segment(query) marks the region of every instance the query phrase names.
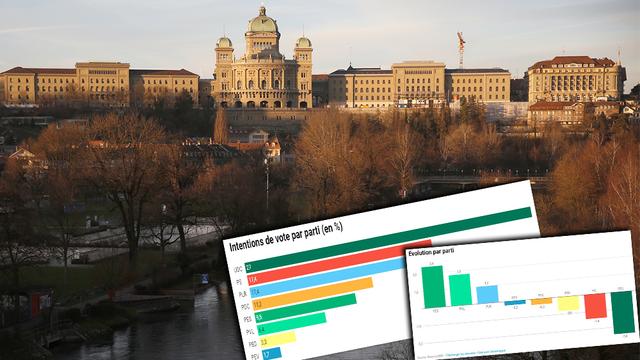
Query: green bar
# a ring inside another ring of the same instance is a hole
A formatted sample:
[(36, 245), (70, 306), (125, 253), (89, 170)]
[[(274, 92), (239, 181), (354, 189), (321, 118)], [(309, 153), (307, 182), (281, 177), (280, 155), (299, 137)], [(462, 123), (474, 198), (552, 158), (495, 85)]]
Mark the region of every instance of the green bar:
[(356, 304), (356, 297), (354, 293), (313, 301), (264, 311), (255, 313), (256, 322), (260, 323), (280, 319), (314, 312), (323, 311), (329, 309)]
[(326, 317), (325, 313), (316, 313), (310, 315), (274, 322), (258, 325), (258, 335), (265, 335), (299, 328), (321, 324), (326, 323)]
[(460, 306), (473, 304), (472, 303), (471, 286), (469, 274), (460, 274), (456, 275), (450, 275), (449, 280), (451, 303), (452, 306)]
[(625, 291), (623, 292), (611, 292), (612, 315), (613, 319), (614, 334), (635, 333), (635, 324), (633, 308), (632, 291)]
[(416, 240), (478, 228), (524, 219), (532, 217), (532, 213), (530, 207), (526, 207), (507, 211), (425, 227), (341, 244), (294, 253), (245, 263), (246, 272), (250, 273), (330, 257), (366, 250), (393, 245)]
[(430, 267), (422, 267), (422, 279), (424, 303), (425, 308), (432, 308), (445, 307), (446, 305), (444, 283), (443, 270), (443, 266), (434, 266)]

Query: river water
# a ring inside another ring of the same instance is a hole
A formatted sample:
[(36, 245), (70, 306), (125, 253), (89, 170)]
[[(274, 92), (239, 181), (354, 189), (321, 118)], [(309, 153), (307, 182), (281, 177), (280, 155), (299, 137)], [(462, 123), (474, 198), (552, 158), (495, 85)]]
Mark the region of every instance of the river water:
[[(196, 296), (193, 307), (188, 306), (176, 312), (143, 317), (126, 329), (116, 331), (112, 337), (101, 341), (85, 343), (77, 347), (59, 347), (54, 350), (54, 360), (76, 360), (80, 359), (101, 360), (121, 359), (128, 360), (217, 360), (243, 360), (244, 356), (234, 305), (231, 294), (220, 294), (214, 286)], [(409, 354), (402, 356), (411, 345), (407, 341), (398, 344), (394, 343), (317, 358), (316, 360), (350, 360), (373, 359), (377, 360), (413, 358)], [(393, 349), (393, 356), (385, 355)]]
[(233, 301), (230, 294), (218, 294), (217, 289), (213, 287), (195, 297), (194, 305), (173, 313), (165, 314), (158, 314), (145, 318), (126, 329), (116, 331), (112, 338), (99, 342), (86, 343), (76, 348), (59, 348), (54, 350), (54, 359), (59, 360), (84, 359), (98, 360), (115, 359), (145, 360), (180, 359), (192, 360), (207, 359), (244, 359)]

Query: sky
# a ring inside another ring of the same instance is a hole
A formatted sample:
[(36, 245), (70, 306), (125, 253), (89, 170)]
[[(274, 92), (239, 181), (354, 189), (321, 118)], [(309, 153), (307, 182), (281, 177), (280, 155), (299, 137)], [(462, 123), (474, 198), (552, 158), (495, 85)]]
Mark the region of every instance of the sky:
[[(296, 39), (304, 33), (313, 42), (313, 74), (327, 73), (348, 66), (389, 68), (392, 63), (407, 60), (432, 60), (444, 62), (450, 68), (458, 67), (457, 32), (461, 30), (466, 41), (464, 67), (500, 67), (510, 70), (513, 78), (519, 78), (533, 63), (559, 55), (584, 55), (617, 59), (619, 50), (621, 60), (627, 71), (626, 92), (640, 81), (640, 0), (468, 0), (446, 1), (420, 0), (264, 0), (268, 15), (277, 20), (281, 35), (280, 48), (285, 57), (291, 58)], [(248, 20), (257, 16), (260, 0), (54, 0), (0, 0), (0, 72), (15, 67), (72, 67), (78, 61), (117, 61), (130, 63), (132, 68), (187, 69), (209, 79), (215, 66), (214, 51), (216, 40), (225, 33), (233, 41), (236, 58), (244, 54), (244, 35)]]

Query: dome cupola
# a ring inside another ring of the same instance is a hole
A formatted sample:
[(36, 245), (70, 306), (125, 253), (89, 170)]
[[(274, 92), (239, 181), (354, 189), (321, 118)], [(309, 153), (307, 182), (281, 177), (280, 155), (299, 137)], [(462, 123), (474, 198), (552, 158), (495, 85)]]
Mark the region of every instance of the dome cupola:
[(232, 48), (232, 43), (230, 39), (226, 37), (221, 37), (216, 44), (216, 47), (219, 48)]
[(299, 38), (296, 43), (296, 48), (311, 48), (312, 46), (312, 45), (311, 41), (307, 38), (303, 36), (304, 37)]
[(249, 21), (248, 28), (247, 32), (262, 33), (266, 32), (271, 33), (278, 33), (278, 27), (276, 21), (266, 15), (266, 8), (262, 5), (259, 10), (259, 15)]

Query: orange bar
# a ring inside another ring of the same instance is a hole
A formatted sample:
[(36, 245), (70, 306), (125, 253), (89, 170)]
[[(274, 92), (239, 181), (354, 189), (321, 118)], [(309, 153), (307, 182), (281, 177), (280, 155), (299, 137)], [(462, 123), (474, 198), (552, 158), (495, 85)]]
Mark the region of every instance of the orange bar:
[(320, 298), (332, 296), (340, 294), (352, 292), (373, 287), (372, 277), (370, 277), (332, 284), (314, 288), (302, 290), (284, 294), (258, 299), (253, 301), (254, 310), (261, 310), (310, 300)]
[(531, 305), (540, 305), (551, 304), (552, 302), (552, 298), (540, 298), (536, 299), (532, 299), (531, 301)]

